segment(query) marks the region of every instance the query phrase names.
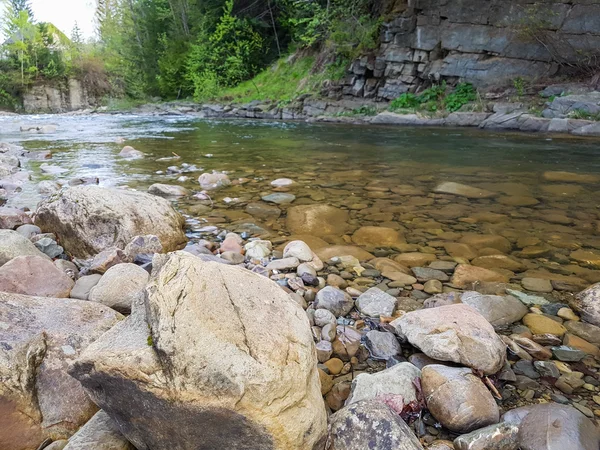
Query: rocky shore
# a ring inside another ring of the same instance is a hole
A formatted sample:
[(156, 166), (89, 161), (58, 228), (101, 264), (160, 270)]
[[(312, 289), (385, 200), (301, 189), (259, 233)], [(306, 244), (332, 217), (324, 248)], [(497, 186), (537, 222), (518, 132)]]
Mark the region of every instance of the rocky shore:
[[(594, 232), (558, 211), (540, 211), (547, 223), (542, 241), (520, 230), (493, 206), (520, 205), (520, 214), (540, 200), (497, 184), (507, 194), (454, 182), (439, 182), (428, 196), (416, 187), (383, 181), (367, 184), (364, 198), (356, 197), (344, 208), (323, 199), (307, 204), (299, 180), (283, 177), (266, 180), (261, 200), (248, 203), (238, 222), (214, 220), (190, 231), (190, 223), (173, 206), (174, 198), (196, 203), (197, 217), (219, 218), (209, 206), (223, 191), (250, 186), (221, 172), (200, 174), (192, 189), (172, 184), (153, 184), (146, 192), (96, 186), (97, 179), (74, 179), (63, 186), (44, 181), (44, 198), (33, 212), (0, 206), (0, 448), (8, 450), (63, 449), (336, 449), (537, 450), (570, 448), (597, 450), (600, 443), (600, 347), (600, 255), (575, 243), (569, 232)], [(48, 159), (47, 152), (33, 153), (5, 143), (0, 148), (4, 197), (17, 196), (23, 158)], [(547, 171), (543, 181), (564, 190), (600, 182), (594, 175)], [(415, 217), (412, 207), (425, 209), (435, 203), (436, 219)], [(468, 204), (489, 201), (489, 212), (468, 215)], [(395, 210), (375, 208), (378, 200), (400, 196)], [(120, 157), (143, 158), (144, 153), (125, 146)], [(578, 218), (590, 223), (589, 211), (577, 210)], [(278, 233), (268, 232), (283, 219), (286, 225)], [(478, 220), (486, 225), (474, 232)], [(585, 246), (596, 245), (590, 236)]]

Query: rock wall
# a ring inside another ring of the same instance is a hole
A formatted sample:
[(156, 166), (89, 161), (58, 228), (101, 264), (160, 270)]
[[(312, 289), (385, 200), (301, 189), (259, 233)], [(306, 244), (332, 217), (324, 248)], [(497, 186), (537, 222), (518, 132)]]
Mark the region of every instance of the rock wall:
[(89, 94), (83, 85), (79, 80), (72, 78), (63, 83), (51, 85), (43, 84), (33, 86), (28, 93), (23, 94), (23, 108), (26, 113), (59, 113), (84, 109), (89, 108), (98, 104), (98, 100)]
[(374, 53), (354, 61), (346, 78), (338, 85), (331, 87), (328, 94), (335, 97), (346, 96), (390, 100), (425, 83), (442, 79), (463, 80), (482, 87), (509, 83), (517, 77), (535, 78), (555, 75), (560, 69), (557, 59), (570, 62), (600, 53), (600, 0), (547, 0), (535, 2), (531, 0), (397, 0), (394, 5), (393, 19), (383, 25), (380, 48)]

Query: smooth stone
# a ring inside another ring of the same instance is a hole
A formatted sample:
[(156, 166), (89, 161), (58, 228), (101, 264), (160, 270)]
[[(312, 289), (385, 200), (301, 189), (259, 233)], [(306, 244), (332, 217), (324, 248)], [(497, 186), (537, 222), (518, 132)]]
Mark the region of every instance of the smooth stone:
[(124, 438), (115, 422), (103, 411), (99, 411), (81, 428), (69, 439), (68, 443), (64, 449), (69, 450), (135, 450), (135, 447)]
[(382, 371), (371, 374), (367, 373), (362, 373), (356, 376), (352, 383), (351, 392), (345, 404), (349, 405), (364, 400), (375, 400), (382, 396), (401, 396), (405, 404), (417, 400), (417, 394), (415, 386), (413, 382), (417, 379), (421, 377), (421, 371), (415, 366), (407, 362), (402, 362)]
[(450, 279), (446, 273), (442, 271), (430, 268), (422, 267), (413, 267), (412, 272), (419, 282), (424, 282), (432, 280), (447, 281)]
[(287, 187), (292, 185), (296, 182), (288, 178), (280, 178), (275, 180), (274, 180), (269, 184), (274, 187)]
[(124, 250), (125, 254), (133, 261), (139, 254), (145, 254), (152, 255), (156, 253), (163, 253), (163, 248), (159, 238), (154, 235), (142, 235), (138, 236), (135, 236), (126, 246)]
[(429, 357), (442, 361), (452, 361), (479, 370), (487, 374), (494, 374), (504, 366), (506, 347), (502, 340), (496, 334), (491, 324), (473, 308), (464, 304), (455, 304), (409, 312), (390, 323), (400, 336), (404, 336), (411, 344), (418, 348)]
[(528, 306), (533, 306), (546, 305), (550, 302), (543, 297), (530, 295), (513, 289), (506, 289), (506, 292), (511, 295), (520, 300), (524, 304)]
[(570, 306), (581, 315), (581, 318), (585, 321), (596, 326), (600, 326), (600, 283), (596, 283), (576, 295), (575, 298), (570, 301)]
[(559, 323), (548, 317), (538, 314), (534, 314), (530, 313), (523, 317), (523, 324), (529, 328), (534, 335), (539, 334), (552, 334), (560, 337), (564, 335), (567, 331), (565, 327)]
[(553, 291), (552, 283), (548, 280), (536, 278), (525, 277), (521, 281), (523, 288), (529, 291), (536, 292), (549, 293)]
[(40, 228), (34, 225), (30, 224), (25, 224), (20, 226), (15, 230), (15, 231), (20, 234), (27, 239), (29, 239), (38, 234), (42, 234)]
[(475, 282), (496, 282), (505, 283), (510, 280), (507, 276), (491, 270), (466, 264), (459, 264), (456, 269), (451, 279), (451, 283), (455, 286), (461, 288), (471, 288)]
[(199, 176), (198, 181), (202, 189), (207, 190), (215, 190), (223, 188), (231, 185), (231, 181), (227, 174), (214, 171), (211, 173), (205, 172)]
[(443, 289), (443, 285), (441, 281), (437, 280), (428, 280), (424, 285), (424, 292), (428, 293), (429, 294), (437, 294), (442, 293)]
[(34, 244), (40, 251), (46, 255), (51, 258), (55, 258), (62, 254), (64, 251), (63, 247), (59, 246), (56, 241), (50, 238), (44, 238), (37, 240)]
[(528, 313), (528, 309), (518, 300), (511, 296), (483, 295), (477, 292), (468, 291), (462, 294), (460, 298), (462, 303), (469, 305), (480, 313), (491, 324), (495, 327), (504, 327), (520, 320)]
[(434, 190), (435, 193), (449, 194), (463, 197), (475, 199), (480, 198), (489, 198), (497, 196), (498, 194), (487, 190), (459, 183), (453, 182), (443, 182), (435, 187)]
[(560, 376), (560, 372), (556, 365), (550, 361), (534, 361), (533, 364), (535, 368), (539, 373), (543, 377), (548, 377), (558, 379)]
[(96, 285), (90, 291), (88, 300), (94, 302), (100, 303), (124, 314), (129, 314), (131, 311), (131, 306), (137, 297), (141, 295), (149, 279), (149, 275), (147, 271), (137, 265), (129, 263), (124, 263), (112, 267), (107, 270)]
[(278, 204), (289, 204), (293, 202), (296, 198), (296, 196), (292, 194), (286, 193), (271, 193), (260, 198), (266, 202)]
[(422, 446), (410, 427), (406, 424), (396, 411), (386, 404), (378, 401), (361, 401), (349, 405), (341, 409), (330, 417), (329, 431), (327, 439), (328, 450), (363, 450), (367, 449), (386, 450), (423, 450)]
[(474, 259), (471, 262), (472, 265), (489, 269), (504, 269), (516, 272), (522, 271), (524, 267), (523, 263), (511, 257), (504, 255), (490, 255), (488, 256), (481, 256)]
[(381, 360), (387, 360), (400, 354), (402, 349), (395, 335), (389, 332), (382, 332), (375, 330), (370, 330), (365, 337), (365, 345), (373, 358)]
[(336, 325), (336, 317), (329, 311), (325, 309), (316, 309), (314, 312), (314, 319), (315, 325), (322, 328), (329, 324)]
[(148, 193), (153, 195), (157, 195), (167, 197), (178, 197), (190, 195), (190, 191), (180, 186), (156, 183), (151, 185), (148, 189)]
[(297, 257), (289, 257), (272, 261), (265, 267), (269, 270), (288, 270), (297, 268), (301, 264)]
[(73, 279), (56, 267), (50, 259), (46, 257), (34, 256), (18, 256), (0, 267), (0, 290), (9, 293), (20, 294), (43, 297), (68, 298), (74, 283)]
[(330, 359), (333, 352), (333, 348), (331, 342), (325, 340), (321, 340), (315, 345), (317, 357), (317, 360), (322, 363)]
[[(264, 240), (254, 240), (245, 244), (244, 247), (246, 258), (251, 259), (260, 259), (267, 258), (272, 252), (272, 246), (271, 242)], [(232, 246), (232, 251), (236, 253), (242, 253), (237, 251), (240, 248), (238, 242)], [(230, 244), (223, 246), (222, 244), (221, 249), (228, 248)]]
[(2, 266), (14, 258), (21, 256), (36, 256), (49, 259), (46, 255), (39, 250), (29, 239), (16, 231), (10, 230), (0, 230), (0, 266)]
[(512, 424), (503, 422), (498, 424), (488, 426), (460, 436), (454, 440), (454, 450), (516, 450), (518, 447), (518, 438), (519, 428)]
[(322, 260), (326, 261), (336, 257), (351, 256), (355, 258), (360, 261), (364, 261), (372, 259), (374, 255), (359, 247), (347, 245), (334, 245), (320, 248), (315, 250), (316, 255)]
[(444, 246), (445, 251), (452, 257), (462, 259), (471, 260), (478, 257), (478, 253), (476, 249), (467, 244), (459, 243), (445, 243)]
[(343, 361), (348, 361), (357, 354), (361, 344), (361, 340), (362, 336), (361, 333), (351, 326), (343, 325), (338, 325), (336, 328), (336, 337), (332, 343), (334, 355)]
[(286, 225), (287, 229), (293, 234), (308, 234), (316, 236), (337, 235), (343, 235), (347, 228), (348, 212), (326, 204), (317, 204), (313, 205), (305, 205), (293, 206), (287, 209)]
[(428, 408), (432, 415), (451, 431), (459, 433), (467, 433), (499, 422), (499, 409), (490, 392), (479, 378), (472, 374), (471, 368), (455, 368), (442, 365), (427, 365), (422, 370), (421, 382)]
[(555, 358), (561, 361), (570, 362), (575, 362), (579, 361), (585, 357), (587, 352), (566, 346), (560, 346), (558, 347), (553, 347), (552, 352)]
[(77, 279), (73, 288), (70, 293), (70, 297), (73, 298), (83, 300), (88, 300), (89, 294), (92, 288), (98, 283), (102, 276), (103, 275), (97, 274), (83, 276)]
[(396, 308), (397, 303), (397, 299), (376, 287), (374, 287), (369, 289), (358, 297), (356, 301), (356, 307), (361, 313), (368, 316), (377, 318), (381, 316), (392, 316)]
[(249, 203), (246, 207), (245, 211), (250, 215), (258, 219), (269, 220), (273, 220), (279, 218), (281, 214), (281, 210), (277, 207), (269, 204), (263, 203)]
[(417, 267), (423, 267), (436, 260), (438, 258), (434, 255), (425, 253), (415, 252), (410, 252), (406, 253), (402, 253), (394, 257), (394, 261), (408, 268)]
[(124, 157), (122, 158), (135, 159), (142, 158), (145, 156), (144, 153), (130, 146), (126, 146), (119, 152), (119, 156)]
[(116, 247), (111, 247), (97, 254), (92, 260), (89, 267), (89, 271), (93, 273), (98, 273), (103, 274), (110, 268), (116, 265), (130, 261), (128, 257), (125, 252)]
[(562, 324), (569, 332), (591, 343), (596, 345), (600, 345), (600, 327), (590, 324), (583, 322), (567, 321)]
[(326, 286), (317, 293), (313, 307), (315, 309), (325, 309), (331, 312), (334, 316), (338, 317), (347, 315), (351, 311), (354, 306), (354, 300), (345, 292), (333, 286)]
[(580, 174), (564, 171), (548, 171), (543, 173), (543, 178), (548, 181), (557, 182), (569, 182), (585, 184), (595, 184), (600, 182), (600, 177), (595, 175), (587, 174)]
[(313, 260), (313, 253), (311, 249), (305, 242), (298, 240), (287, 243), (283, 251), (283, 258), (293, 257), (297, 258), (301, 262), (309, 262)]
[(355, 231), (352, 236), (352, 240), (355, 244), (368, 247), (389, 247), (394, 248), (399, 245), (406, 244), (404, 237), (399, 231), (391, 228), (371, 226), (364, 226)]
[(600, 442), (600, 435), (597, 427), (587, 418), (573, 407), (554, 403), (527, 406), (519, 425), (519, 445), (522, 450), (572, 449), (585, 450), (597, 450)]
[(512, 245), (509, 240), (504, 237), (499, 235), (471, 234), (465, 234), (458, 242), (469, 245), (478, 250), (486, 248), (494, 248), (505, 254), (509, 253), (512, 249)]

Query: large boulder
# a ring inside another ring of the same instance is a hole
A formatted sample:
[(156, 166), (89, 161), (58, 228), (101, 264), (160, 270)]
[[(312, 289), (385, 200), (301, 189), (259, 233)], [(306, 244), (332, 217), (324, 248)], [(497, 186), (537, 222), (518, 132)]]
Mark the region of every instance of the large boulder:
[(91, 402), (78, 381), (69, 376), (67, 372), (68, 364), (79, 356), (82, 351), (119, 321), (122, 316), (109, 308), (93, 303), (77, 300), (33, 297), (0, 292), (0, 449), (5, 450), (34, 450), (45, 438), (58, 439), (68, 438), (97, 411), (97, 407)]
[(461, 367), (457, 368), (434, 364), (425, 366), (422, 370), (421, 383), (429, 411), (444, 426), (455, 433), (467, 433), (485, 426), (498, 423), (499, 419), (499, 409), (493, 397), (482, 381), (472, 373), (471, 369)]
[(48, 258), (44, 256), (21, 256), (14, 258), (7, 263), (0, 267), (0, 291), (34, 296), (64, 298), (69, 297), (71, 291), (74, 285), (74, 281), (65, 272), (61, 270)]
[(495, 332), (491, 324), (473, 308), (464, 304), (454, 304), (409, 312), (390, 323), (398, 333), (428, 356), (440, 361), (452, 361), (479, 370), (487, 374), (494, 374), (502, 368), (506, 355), (506, 346)]
[(0, 267), (17, 256), (25, 256), (30, 255), (34, 256), (47, 257), (28, 239), (16, 231), (10, 230), (0, 230)]
[(118, 264), (109, 268), (99, 281), (89, 292), (88, 300), (91, 301), (101, 303), (124, 314), (129, 314), (131, 310), (131, 306), (133, 302), (142, 292), (149, 278), (148, 272), (135, 264), (127, 263), (122, 264)]
[(37, 208), (35, 222), (44, 232), (51, 232), (58, 236), (61, 244), (66, 251), (77, 257), (88, 258), (93, 256), (105, 249), (114, 246), (122, 249), (137, 235), (152, 234), (158, 236), (165, 252), (172, 251), (183, 248), (187, 240), (184, 233), (184, 217), (174, 210), (169, 201), (160, 197), (140, 192), (106, 188), (95, 186), (77, 186), (65, 190), (56, 195), (42, 201)]
[(249, 449), (312, 449), (325, 433), (326, 415), (321, 395), (315, 350), (307, 315), (278, 285), (266, 278), (238, 267), (204, 261), (184, 252), (154, 256), (152, 277), (143, 297), (134, 303), (131, 316), (112, 329), (86, 351), (72, 367), (70, 373), (81, 382), (92, 399), (115, 421), (126, 438), (139, 449), (173, 449), (188, 450), (222, 448)]
[(348, 406), (331, 415), (326, 450), (363, 450), (367, 449), (388, 450), (423, 450), (422, 446), (410, 427), (405, 423), (398, 413), (384, 403), (377, 401), (362, 401)]
[(288, 230), (294, 234), (308, 234), (316, 236), (335, 235), (340, 235), (345, 233), (347, 226), (348, 216), (348, 212), (329, 205), (321, 204), (315, 204), (313, 205), (303, 205), (290, 207), (287, 211), (286, 225)]

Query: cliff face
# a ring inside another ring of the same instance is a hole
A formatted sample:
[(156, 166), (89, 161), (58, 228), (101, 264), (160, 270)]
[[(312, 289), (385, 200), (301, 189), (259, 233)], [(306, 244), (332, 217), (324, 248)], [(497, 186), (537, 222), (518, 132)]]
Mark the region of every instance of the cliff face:
[(23, 108), (26, 113), (58, 113), (85, 109), (97, 105), (98, 100), (89, 94), (81, 82), (76, 79), (70, 79), (65, 83), (53, 85), (44, 84), (33, 86), (30, 91), (23, 95)]
[(508, 83), (518, 77), (533, 78), (552, 76), (566, 67), (581, 66), (594, 57), (600, 67), (600, 0), (547, 0), (534, 2), (530, 0), (396, 0), (391, 6), (391, 20), (384, 24), (379, 51), (354, 61), (346, 80), (331, 90), (330, 95), (345, 95), (386, 100), (392, 99), (424, 82), (445, 79), (467, 81), (481, 87)]

